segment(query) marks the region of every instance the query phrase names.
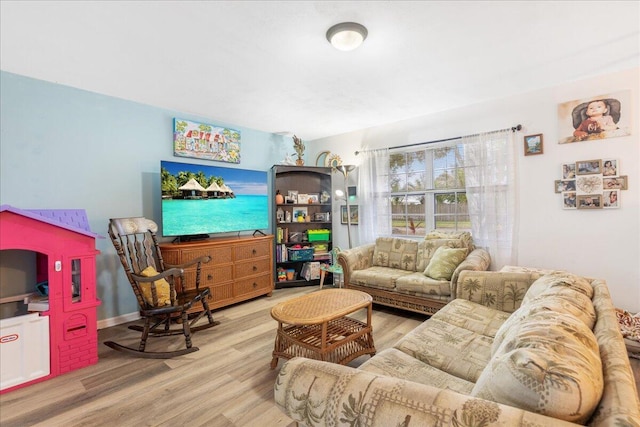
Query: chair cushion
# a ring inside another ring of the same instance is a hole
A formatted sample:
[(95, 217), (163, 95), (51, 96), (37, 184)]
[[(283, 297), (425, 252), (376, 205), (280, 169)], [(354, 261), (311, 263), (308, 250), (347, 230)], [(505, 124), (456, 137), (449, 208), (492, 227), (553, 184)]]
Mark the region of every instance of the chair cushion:
[(413, 240), (401, 238), (378, 237), (376, 241), (373, 258), (373, 266), (390, 267), (413, 272), (416, 268), (416, 262), (418, 242)]
[(437, 249), (423, 273), (427, 276), (437, 280), (450, 280), (457, 266), (464, 261), (468, 253), (468, 248), (451, 248), (444, 246), (442, 246)]
[[(169, 283), (163, 278), (158, 280), (154, 281), (155, 285), (158, 302), (158, 306), (171, 305), (171, 291)], [(155, 306), (152, 294), (151, 283), (146, 282), (144, 283), (139, 283), (144, 299), (150, 306)], [(151, 277), (159, 274), (153, 266), (149, 266), (140, 272), (140, 275), (147, 277)]]
[(521, 322), (518, 328), (512, 328), (478, 379), (471, 395), (516, 407), (571, 422), (582, 424), (588, 420), (601, 399), (604, 382), (598, 344), (592, 331), (580, 320), (569, 314), (546, 311), (532, 314)]
[(396, 283), (397, 279), (403, 276), (411, 274), (411, 272), (393, 268), (376, 266), (361, 270), (357, 270), (352, 273), (350, 280), (351, 283), (358, 285), (390, 290), (396, 288)]

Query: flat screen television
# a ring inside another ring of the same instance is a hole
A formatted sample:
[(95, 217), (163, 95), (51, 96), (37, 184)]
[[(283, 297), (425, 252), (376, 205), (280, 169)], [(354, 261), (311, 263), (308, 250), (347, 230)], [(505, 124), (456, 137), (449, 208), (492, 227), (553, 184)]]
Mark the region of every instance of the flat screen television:
[(175, 236), (183, 240), (191, 240), (209, 237), (209, 234), (262, 230), (268, 228), (268, 181), (267, 172), (253, 170), (167, 161), (161, 161), (161, 191), (162, 235), (167, 236)]

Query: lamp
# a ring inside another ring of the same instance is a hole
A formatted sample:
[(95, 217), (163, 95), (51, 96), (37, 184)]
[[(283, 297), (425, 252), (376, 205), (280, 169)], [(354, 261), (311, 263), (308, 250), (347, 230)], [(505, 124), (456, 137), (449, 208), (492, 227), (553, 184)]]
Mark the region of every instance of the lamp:
[(330, 27), (326, 34), (327, 40), (337, 49), (343, 51), (350, 51), (355, 49), (361, 45), (368, 35), (368, 31), (363, 25), (352, 22), (343, 22)]
[(355, 169), (356, 165), (339, 165), (336, 169), (342, 173), (344, 177), (344, 193), (340, 190), (336, 190), (336, 194), (340, 197), (344, 196), (346, 204), (347, 217), (347, 221), (348, 239), (349, 249), (353, 248), (352, 247), (351, 230), (351, 217), (349, 201), (348, 194), (348, 177), (349, 173)]

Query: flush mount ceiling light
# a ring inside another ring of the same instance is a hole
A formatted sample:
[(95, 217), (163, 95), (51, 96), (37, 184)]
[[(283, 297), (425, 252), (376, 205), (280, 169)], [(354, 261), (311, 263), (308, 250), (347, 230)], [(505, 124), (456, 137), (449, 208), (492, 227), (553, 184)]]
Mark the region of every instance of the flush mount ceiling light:
[(368, 35), (368, 31), (363, 25), (352, 22), (343, 22), (330, 27), (326, 34), (327, 40), (337, 49), (343, 51), (349, 51), (355, 49), (361, 45)]

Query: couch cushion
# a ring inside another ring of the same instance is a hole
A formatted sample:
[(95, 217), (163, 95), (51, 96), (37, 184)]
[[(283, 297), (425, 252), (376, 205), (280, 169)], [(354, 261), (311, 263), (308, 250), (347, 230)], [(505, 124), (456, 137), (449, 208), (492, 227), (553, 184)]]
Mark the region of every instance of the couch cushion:
[(436, 387), (443, 389), (447, 389), (468, 395), (473, 388), (474, 383), (464, 380), (433, 367), (409, 355), (394, 348), (389, 348), (380, 352), (374, 357), (364, 362), (358, 369), (370, 372), (407, 380)]
[(397, 279), (407, 275), (412, 274), (412, 272), (388, 267), (372, 267), (362, 270), (353, 271), (350, 279), (350, 283), (363, 286), (368, 286), (383, 289), (395, 289)]
[(542, 276), (535, 281), (528, 290), (523, 299), (523, 305), (540, 294), (547, 291), (558, 292), (562, 289), (567, 289), (585, 294), (589, 299), (593, 299), (593, 288), (589, 281), (583, 277), (577, 276), (567, 272), (557, 271), (552, 273)]
[(471, 253), (475, 248), (471, 233), (467, 231), (444, 231), (434, 230), (426, 234), (425, 240), (450, 239), (454, 239), (459, 240), (463, 242), (463, 247), (466, 247)]
[(396, 282), (396, 289), (401, 292), (413, 295), (426, 296), (450, 296), (451, 292), (451, 285), (449, 281), (437, 280), (426, 276), (420, 272), (416, 272), (399, 277)]
[(601, 397), (603, 389), (603, 376), (598, 344), (592, 331), (581, 321), (571, 315), (549, 311), (543, 311), (531, 315), (520, 323), (519, 328), (510, 330), (478, 380), (471, 395), (572, 422), (583, 423), (587, 421), (596, 407)]
[(431, 240), (423, 240), (418, 243), (417, 258), (416, 271), (423, 272), (429, 263), (434, 254), (439, 247), (444, 246), (454, 248), (461, 248), (466, 247), (464, 242), (459, 239), (433, 239)]
[(491, 346), (493, 339), (468, 329), (447, 322), (445, 317), (436, 318), (432, 318), (420, 325), (395, 344), (395, 348), (433, 367), (470, 382), (475, 382), (482, 372), (490, 358)]
[(395, 268), (408, 271), (416, 271), (416, 265), (418, 242), (414, 240), (403, 238), (378, 237), (376, 241), (373, 258), (373, 265), (378, 266)]
[(509, 317), (509, 313), (491, 308), (463, 299), (457, 299), (452, 301), (440, 310), (430, 318), (439, 320), (474, 332), (489, 337), (494, 337), (502, 325)]
[(429, 263), (424, 271), (425, 275), (437, 280), (445, 280), (450, 281), (453, 274), (458, 265), (464, 261), (468, 253), (468, 248), (451, 248), (442, 246), (437, 249)]

